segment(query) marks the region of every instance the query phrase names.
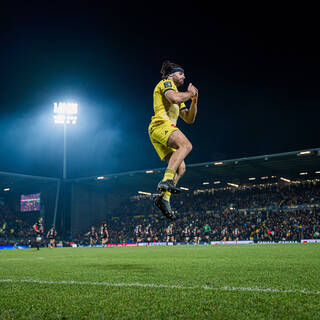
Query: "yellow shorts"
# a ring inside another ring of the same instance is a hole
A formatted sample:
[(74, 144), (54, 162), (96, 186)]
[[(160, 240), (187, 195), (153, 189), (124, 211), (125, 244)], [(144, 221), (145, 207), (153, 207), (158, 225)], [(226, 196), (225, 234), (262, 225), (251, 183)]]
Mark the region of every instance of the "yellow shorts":
[(157, 124), (155, 125), (151, 123), (148, 129), (150, 140), (159, 156), (162, 161), (164, 161), (166, 156), (170, 153), (171, 153), (177, 150), (175, 149), (167, 146), (167, 143), (168, 139), (172, 132), (179, 130), (175, 125), (168, 121), (163, 123)]

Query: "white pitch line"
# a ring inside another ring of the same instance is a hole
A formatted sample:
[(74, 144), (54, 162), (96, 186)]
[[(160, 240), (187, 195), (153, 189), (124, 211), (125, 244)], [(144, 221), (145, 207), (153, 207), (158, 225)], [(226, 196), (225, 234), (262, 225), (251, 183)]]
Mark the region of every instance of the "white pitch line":
[(156, 288), (179, 289), (185, 290), (196, 289), (219, 291), (235, 291), (254, 292), (277, 293), (300, 293), (308, 295), (320, 295), (320, 291), (311, 291), (304, 289), (282, 289), (270, 288), (248, 287), (243, 287), (225, 286), (221, 287), (205, 286), (186, 286), (174, 285), (147, 283), (121, 283), (101, 282), (79, 281), (58, 281), (44, 280), (24, 279), (20, 280), (12, 279), (0, 279), (0, 283), (31, 283), (46, 284), (69, 285), (86, 285), (114, 287), (133, 287)]

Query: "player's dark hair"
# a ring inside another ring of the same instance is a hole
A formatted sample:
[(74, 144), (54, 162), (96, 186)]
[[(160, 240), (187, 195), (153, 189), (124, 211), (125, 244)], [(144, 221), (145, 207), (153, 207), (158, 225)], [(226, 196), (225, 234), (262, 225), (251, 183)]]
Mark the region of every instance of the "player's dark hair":
[(184, 69), (181, 66), (175, 63), (171, 62), (167, 60), (163, 62), (160, 73), (161, 73), (162, 77), (162, 79), (166, 79), (171, 71), (174, 69)]

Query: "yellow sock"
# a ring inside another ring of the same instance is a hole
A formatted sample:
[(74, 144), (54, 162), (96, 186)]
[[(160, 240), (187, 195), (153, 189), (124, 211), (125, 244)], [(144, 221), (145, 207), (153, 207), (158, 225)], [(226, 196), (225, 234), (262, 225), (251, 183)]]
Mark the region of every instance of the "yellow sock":
[(173, 180), (176, 173), (176, 171), (172, 169), (168, 168), (169, 169), (166, 169), (163, 180), (161, 181), (172, 180)]
[(169, 201), (170, 201), (170, 199), (171, 193), (168, 191), (164, 191), (166, 192), (162, 192), (162, 196), (164, 200)]

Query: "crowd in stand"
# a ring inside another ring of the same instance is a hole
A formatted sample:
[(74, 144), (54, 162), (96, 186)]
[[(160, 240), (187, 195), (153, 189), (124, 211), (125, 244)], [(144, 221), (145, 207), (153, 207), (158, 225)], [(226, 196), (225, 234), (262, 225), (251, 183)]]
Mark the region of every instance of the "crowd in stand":
[[(181, 216), (173, 223), (173, 234), (175, 241), (180, 242), (217, 241), (244, 240), (269, 241), (298, 241), (304, 238), (320, 238), (320, 208), (299, 210), (255, 211), (252, 212), (248, 211), (240, 212), (236, 210), (226, 209), (221, 215), (203, 214), (193, 214), (189, 213)], [(148, 216), (139, 218), (129, 217), (118, 220), (111, 220), (108, 224), (110, 238), (110, 242), (117, 243), (117, 242), (168, 241), (168, 234), (167, 229), (170, 222), (159, 215), (157, 216)], [(151, 225), (151, 237), (146, 231), (147, 225)]]
[(32, 225), (25, 220), (17, 213), (15, 213), (7, 207), (4, 203), (0, 203), (0, 245), (6, 245), (11, 243), (16, 243), (18, 239), (18, 243), (25, 243), (33, 237), (33, 232)]
[[(207, 190), (198, 194), (186, 193), (172, 197), (172, 206), (178, 213), (178, 219), (173, 223), (172, 230), (174, 241), (179, 242), (219, 241), (238, 240), (271, 241), (298, 241), (304, 238), (320, 238), (320, 208), (311, 205), (320, 203), (320, 185), (318, 181), (295, 184), (284, 184), (278, 183), (261, 185), (248, 188), (222, 188), (214, 190)], [(116, 243), (120, 242), (169, 241), (168, 232), (169, 221), (164, 218), (153, 205), (151, 197), (136, 197), (126, 202), (116, 210), (118, 216), (107, 220), (110, 238), (109, 242)], [(307, 205), (303, 208), (294, 207), (298, 205)]]
[[(177, 212), (177, 219), (171, 224), (158, 210), (153, 204), (152, 197), (145, 196), (131, 198), (113, 211), (117, 214), (108, 213), (106, 219), (109, 238), (108, 243), (143, 242), (179, 242), (196, 243), (214, 241), (243, 240), (266, 241), (298, 241), (302, 239), (320, 238), (320, 181), (315, 181), (296, 184), (287, 184), (277, 183), (236, 188), (232, 187), (202, 190), (202, 192), (188, 192), (172, 196), (172, 206)], [(13, 239), (19, 239), (25, 243), (34, 237), (32, 225), (24, 220), (17, 214), (12, 213), (6, 205), (0, 205), (0, 242), (7, 242)], [(80, 234), (73, 238), (77, 244), (85, 244), (89, 243), (89, 237), (85, 235), (92, 226), (86, 226)], [(95, 228), (99, 235), (101, 221), (97, 221)]]
[[(35, 246), (37, 234), (34, 229), (34, 225), (38, 220), (38, 214), (36, 213), (32, 216), (26, 216), (25, 212), (17, 212), (13, 210), (7, 205), (2, 201), (0, 201), (0, 246), (19, 246), (21, 245), (30, 247)], [(42, 241), (42, 245), (48, 246), (50, 239), (46, 235), (46, 233), (42, 233), (41, 236)]]
[[(184, 193), (178, 196), (172, 196), (171, 204), (178, 212), (187, 213), (198, 213), (205, 212), (209, 210), (220, 211), (229, 206), (239, 209), (242, 208), (260, 208), (268, 206), (282, 206), (302, 204), (310, 204), (320, 202), (320, 182), (310, 183), (306, 183), (297, 184), (284, 184), (278, 183), (242, 188), (238, 188), (230, 187), (217, 189), (211, 192), (205, 192), (201, 193), (197, 196), (191, 193)], [(157, 212), (157, 209), (153, 207), (152, 201), (132, 201), (129, 204), (125, 203), (117, 210), (123, 215), (136, 215)]]

